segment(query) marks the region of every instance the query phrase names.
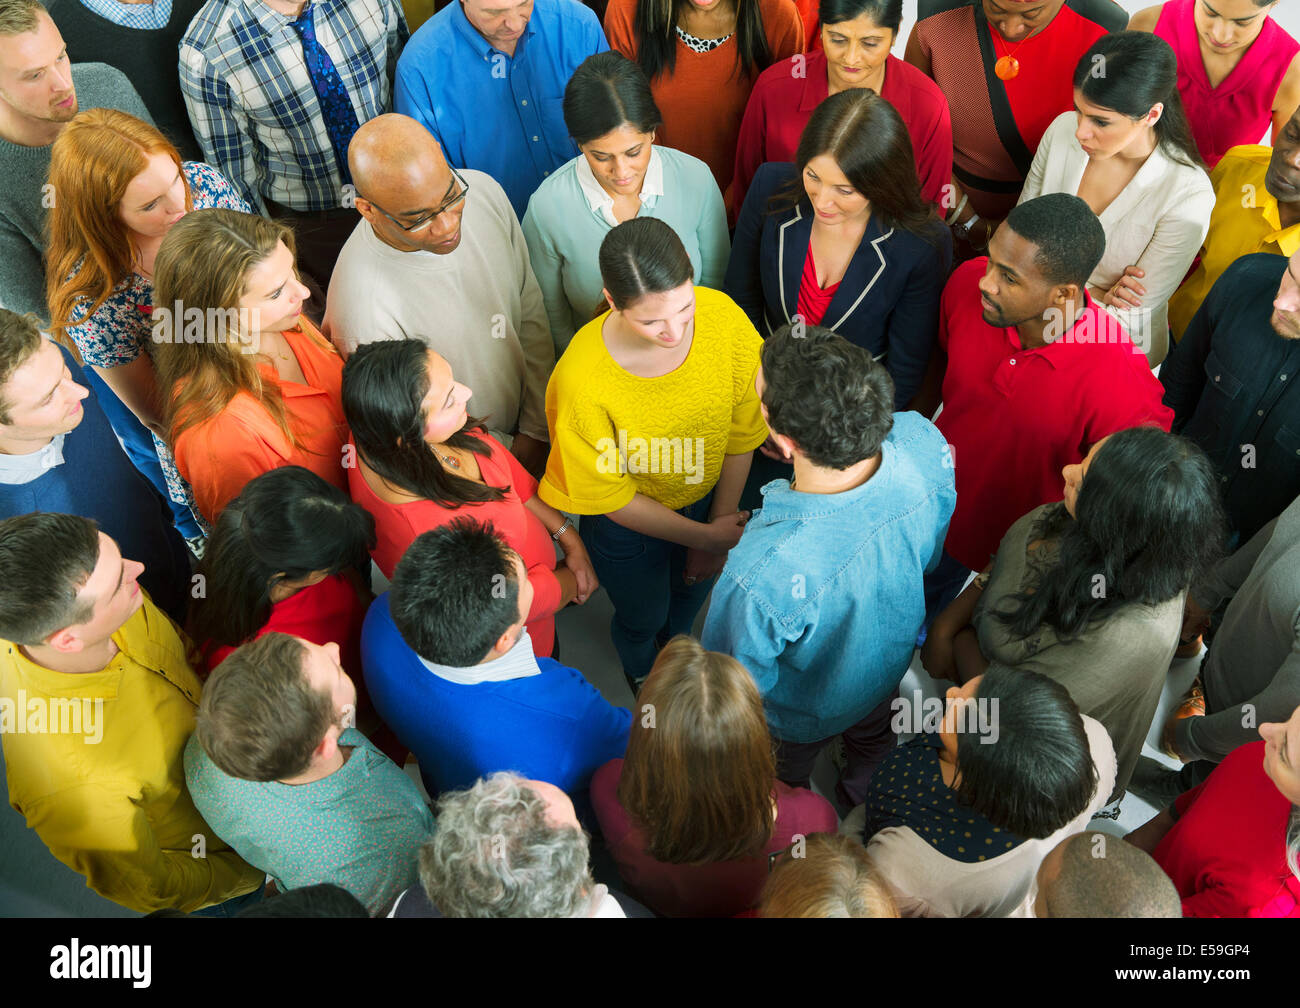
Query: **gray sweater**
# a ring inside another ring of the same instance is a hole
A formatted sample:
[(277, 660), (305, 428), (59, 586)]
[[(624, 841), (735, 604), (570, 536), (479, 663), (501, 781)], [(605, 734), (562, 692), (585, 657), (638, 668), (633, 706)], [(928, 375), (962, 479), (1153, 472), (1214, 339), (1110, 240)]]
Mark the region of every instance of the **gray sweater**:
[(1277, 519), (1265, 526), (1192, 590), (1193, 599), (1211, 611), (1229, 596), (1231, 601), (1201, 670), (1206, 696), (1207, 716), (1184, 719), (1176, 728), (1175, 743), (1185, 758), (1221, 761), (1233, 748), (1259, 739), (1258, 724), (1268, 722), (1285, 722), (1300, 703), (1300, 502), (1297, 498)]
[[(43, 258), (46, 209), (58, 194), (44, 192), (50, 165), (52, 145), (26, 148), (0, 138), (0, 176), (5, 182), (0, 188), (0, 305), (16, 312), (33, 312), (48, 321)], [(74, 64), (71, 71), (80, 110), (98, 107), (114, 108), (131, 114), (152, 124), (152, 119), (139, 95), (121, 72), (101, 63)]]

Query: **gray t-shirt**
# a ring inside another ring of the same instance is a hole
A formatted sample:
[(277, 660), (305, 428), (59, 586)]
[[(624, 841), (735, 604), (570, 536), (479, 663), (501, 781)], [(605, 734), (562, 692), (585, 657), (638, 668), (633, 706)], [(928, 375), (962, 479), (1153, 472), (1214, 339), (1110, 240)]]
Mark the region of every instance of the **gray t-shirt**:
[[(44, 190), (48, 178), (52, 146), (24, 147), (0, 138), (0, 178), (5, 182), (0, 188), (0, 305), (18, 313), (32, 312), (48, 322), (43, 255), (45, 247), (44, 227), (47, 210), (58, 194)], [(100, 107), (113, 108), (130, 114), (152, 124), (152, 119), (138, 93), (120, 71), (101, 63), (74, 64), (71, 69), (79, 110)]]
[(329, 882), (345, 888), (375, 914), (386, 909), (400, 893), (417, 881), (417, 850), (433, 830), (434, 818), (413, 780), (354, 728), (347, 728), (340, 737), (340, 746), (354, 747), (344, 765), (332, 775), (308, 784), (288, 785), (277, 782), (254, 782), (230, 777), (214, 765), (193, 735), (184, 754), (186, 780), (194, 804), (213, 831), (246, 861), (271, 875), (284, 890)]

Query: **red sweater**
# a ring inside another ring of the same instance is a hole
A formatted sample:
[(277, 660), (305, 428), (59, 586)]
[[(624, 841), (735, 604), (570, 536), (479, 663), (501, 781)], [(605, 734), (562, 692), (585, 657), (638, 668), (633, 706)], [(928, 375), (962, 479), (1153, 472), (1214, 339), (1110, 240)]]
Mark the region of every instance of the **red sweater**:
[(1292, 803), (1282, 795), (1263, 769), (1264, 741), (1245, 744), (1232, 752), (1205, 782), (1178, 798), (1172, 811), (1178, 818), (1152, 855), (1173, 881), (1182, 899), (1184, 917), (1300, 917), (1300, 883), (1286, 865), (1285, 840)]

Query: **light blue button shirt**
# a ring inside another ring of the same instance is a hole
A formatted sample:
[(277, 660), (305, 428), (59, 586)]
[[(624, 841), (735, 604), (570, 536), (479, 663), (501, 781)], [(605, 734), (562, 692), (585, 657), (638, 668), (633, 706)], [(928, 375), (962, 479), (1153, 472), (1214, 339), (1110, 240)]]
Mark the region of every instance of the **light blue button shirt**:
[(579, 153), (564, 122), (562, 107), (564, 89), (573, 72), (589, 55), (609, 49), (599, 22), (592, 11), (575, 0), (538, 0), (512, 57), (494, 48), (466, 19), (461, 2), (452, 2), (414, 33), (397, 65), (394, 101), (395, 111), (418, 119), (435, 136), (452, 166), (482, 170), (498, 181), (506, 191), (518, 218), (523, 218), (530, 196), (548, 175)]
[(732, 655), (750, 671), (763, 695), (770, 728), (777, 738), (795, 743), (822, 741), (859, 722), (884, 701), (906, 673), (925, 614), (923, 574), (938, 561), (956, 498), (950, 452), (940, 431), (915, 412), (895, 414), (893, 428), (883, 444), (881, 465), (867, 483), (836, 495), (795, 492), (785, 479), (764, 486), (763, 507), (751, 519), (716, 584), (702, 638), (703, 647)]
[(154, 0), (150, 3), (127, 4), (112, 0), (81, 0), (82, 5), (93, 13), (120, 26), (145, 30), (161, 30), (167, 26), (171, 16), (172, 0)]

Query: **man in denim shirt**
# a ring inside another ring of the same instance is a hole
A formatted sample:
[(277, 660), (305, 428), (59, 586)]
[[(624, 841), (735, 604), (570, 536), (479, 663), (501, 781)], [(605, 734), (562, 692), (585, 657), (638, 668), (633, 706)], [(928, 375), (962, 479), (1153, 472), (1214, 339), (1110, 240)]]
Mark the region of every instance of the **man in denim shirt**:
[(843, 735), (848, 763), (837, 796), (851, 807), (863, 802), (868, 779), (895, 742), (890, 728), (891, 702), (908, 667), (925, 614), (922, 577), (938, 560), (956, 499), (951, 459), (945, 441), (933, 425), (915, 413), (892, 414), (893, 388), (888, 372), (865, 351), (822, 327), (809, 326), (799, 335), (786, 326), (764, 342), (757, 384), (772, 442), (794, 465), (793, 481), (777, 480), (763, 487), (764, 501), (731, 554), (715, 588), (702, 639), (704, 647), (733, 655), (749, 669), (764, 697), (768, 720), (778, 747), (778, 778), (791, 785), (807, 787), (816, 756), (835, 735)]

